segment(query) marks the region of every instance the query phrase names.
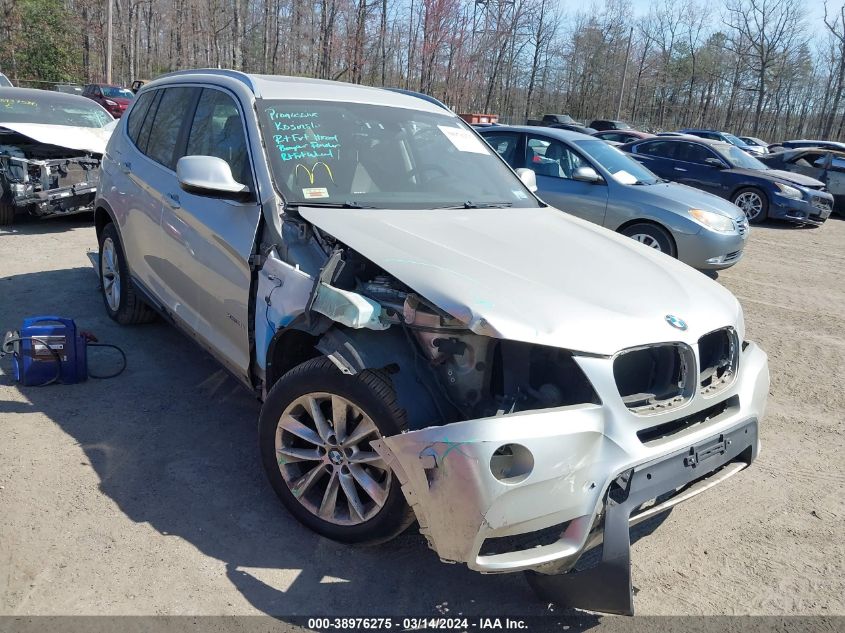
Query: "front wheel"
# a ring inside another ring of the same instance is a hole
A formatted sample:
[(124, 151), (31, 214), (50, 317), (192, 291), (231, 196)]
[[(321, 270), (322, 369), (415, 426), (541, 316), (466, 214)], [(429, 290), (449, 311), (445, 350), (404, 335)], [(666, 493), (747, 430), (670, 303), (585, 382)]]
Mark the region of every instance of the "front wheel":
[(271, 484), (282, 502), (295, 518), (314, 531), (333, 540), (350, 543), (371, 543), (389, 540), (407, 528), (413, 520), (413, 513), (405, 502), (398, 479), (371, 445), (371, 441), (402, 432), (405, 427), (405, 413), (397, 404), (393, 389), (385, 376), (372, 370), (345, 376), (327, 357), (319, 357), (301, 364), (283, 376), (271, 389), (261, 411), (259, 423), (259, 439), (262, 462)]
[(766, 220), (768, 213), (768, 200), (762, 192), (753, 188), (744, 188), (735, 193), (731, 201), (744, 212), (750, 223), (758, 224)]
[(621, 233), (649, 247), (664, 253), (673, 257), (677, 257), (674, 241), (668, 231), (654, 224), (644, 223), (638, 223), (629, 226), (622, 230)]

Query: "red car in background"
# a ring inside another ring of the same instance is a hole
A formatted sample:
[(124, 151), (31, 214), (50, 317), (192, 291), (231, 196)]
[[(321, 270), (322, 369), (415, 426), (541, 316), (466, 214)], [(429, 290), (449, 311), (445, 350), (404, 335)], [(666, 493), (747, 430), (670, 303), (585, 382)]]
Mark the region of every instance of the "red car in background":
[(127, 88), (114, 85), (104, 84), (87, 84), (84, 89), (82, 95), (95, 101), (105, 108), (113, 117), (120, 118), (134, 98), (134, 93)]

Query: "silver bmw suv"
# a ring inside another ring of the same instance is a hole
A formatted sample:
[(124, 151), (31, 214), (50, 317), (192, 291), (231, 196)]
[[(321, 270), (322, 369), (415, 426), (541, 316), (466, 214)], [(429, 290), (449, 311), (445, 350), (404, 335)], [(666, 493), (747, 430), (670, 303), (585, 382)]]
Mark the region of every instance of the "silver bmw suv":
[[(596, 610), (632, 613), (628, 525), (658, 514), (740, 471), (755, 459), (769, 383), (766, 354), (745, 337), (742, 307), (725, 288), (665, 254), (544, 205), (533, 193), (532, 172), (516, 173), (469, 127), (441, 104), (412, 94), (318, 80), (199, 70), (167, 75), (144, 86), (108, 144), (95, 206), (103, 297), (108, 314), (119, 323), (136, 324), (161, 314), (205, 347), (247, 388), (263, 399), (259, 428), (260, 456), (273, 489), (294, 517), (325, 537), (352, 543), (386, 540), (416, 522), (440, 557), (483, 572), (529, 571), (529, 580), (543, 598)], [(604, 541), (601, 560), (588, 571), (571, 571), (584, 552)]]

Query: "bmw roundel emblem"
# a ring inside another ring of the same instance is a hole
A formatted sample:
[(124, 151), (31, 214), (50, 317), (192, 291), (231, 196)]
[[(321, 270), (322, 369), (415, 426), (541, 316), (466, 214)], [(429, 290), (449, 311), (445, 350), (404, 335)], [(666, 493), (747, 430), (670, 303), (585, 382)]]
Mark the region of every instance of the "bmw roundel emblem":
[(666, 322), (671, 325), (671, 326), (681, 330), (687, 330), (687, 323), (682, 319), (676, 316), (672, 315), (666, 315), (665, 318)]

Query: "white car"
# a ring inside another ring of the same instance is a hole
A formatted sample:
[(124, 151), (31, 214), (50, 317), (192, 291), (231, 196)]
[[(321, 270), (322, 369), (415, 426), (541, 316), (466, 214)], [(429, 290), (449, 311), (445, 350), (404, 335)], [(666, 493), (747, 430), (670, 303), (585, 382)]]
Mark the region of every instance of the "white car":
[(71, 214), (91, 210), (98, 181), (100, 159), (116, 121), (99, 105), (83, 97), (44, 90), (0, 87), (0, 226), (12, 224), (17, 213), (26, 213), (39, 217)]
[[(738, 472), (754, 460), (769, 384), (766, 354), (746, 338), (741, 306), (730, 292), (690, 267), (623, 236), (552, 209), (534, 196), (530, 171), (518, 177), (461, 118), (431, 99), (374, 88), (315, 80), (204, 70), (169, 74), (144, 86), (109, 142), (95, 206), (104, 306), (119, 323), (140, 323), (158, 312), (188, 333), (264, 401), (260, 417), (260, 454), (270, 482), (286, 508), (301, 522), (326, 537), (347, 542), (373, 542), (391, 538), (416, 521), (440, 557), (482, 572), (532, 571), (532, 583), (545, 598), (598, 610), (632, 613), (628, 525), (656, 514)], [(603, 537), (603, 562), (589, 572), (565, 573)], [(725, 502), (740, 512), (744, 501), (736, 497)]]

